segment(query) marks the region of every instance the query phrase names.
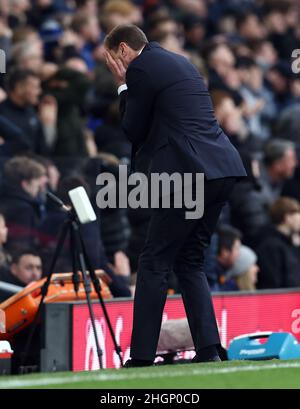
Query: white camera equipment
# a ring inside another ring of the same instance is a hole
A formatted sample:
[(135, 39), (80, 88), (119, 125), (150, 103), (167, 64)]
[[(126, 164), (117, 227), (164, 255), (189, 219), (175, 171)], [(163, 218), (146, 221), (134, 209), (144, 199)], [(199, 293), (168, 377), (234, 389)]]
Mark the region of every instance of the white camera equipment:
[(70, 190), (68, 193), (74, 209), (79, 220), (81, 224), (84, 224), (92, 222), (96, 220), (96, 215), (90, 201), (88, 196), (84, 187), (80, 186), (80, 187)]

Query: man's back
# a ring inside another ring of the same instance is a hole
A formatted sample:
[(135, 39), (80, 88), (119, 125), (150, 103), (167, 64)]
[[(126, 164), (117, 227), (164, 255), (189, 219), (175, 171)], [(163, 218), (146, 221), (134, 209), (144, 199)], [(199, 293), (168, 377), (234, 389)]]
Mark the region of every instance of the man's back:
[[(137, 113), (135, 118), (125, 118), (125, 133), (127, 121), (142, 121), (149, 124), (148, 128), (145, 127), (145, 134), (138, 143), (142, 146), (141, 151), (146, 151), (153, 158), (150, 167), (151, 171), (184, 172), (204, 172), (208, 179), (212, 179), (229, 176), (244, 176), (245, 172), (240, 157), (220, 127), (214, 115), (211, 99), (204, 81), (196, 69), (186, 58), (163, 49), (156, 43), (148, 43), (141, 55), (134, 60), (130, 65), (127, 72), (127, 79), (129, 98), (134, 98), (138, 93), (141, 99), (148, 99), (151, 104), (150, 120)], [(154, 154), (164, 146), (168, 146), (169, 153)]]
[[(146, 50), (132, 66), (136, 66), (143, 67), (156, 91), (159, 95), (156, 101), (156, 108), (165, 121), (182, 135), (193, 136), (197, 137), (203, 134), (214, 138), (219, 129), (217, 121), (212, 114), (213, 110), (211, 100), (206, 86), (202, 78), (194, 66), (184, 57), (161, 48), (154, 45), (150, 50), (150, 55)], [(201, 100), (202, 104), (198, 104)]]

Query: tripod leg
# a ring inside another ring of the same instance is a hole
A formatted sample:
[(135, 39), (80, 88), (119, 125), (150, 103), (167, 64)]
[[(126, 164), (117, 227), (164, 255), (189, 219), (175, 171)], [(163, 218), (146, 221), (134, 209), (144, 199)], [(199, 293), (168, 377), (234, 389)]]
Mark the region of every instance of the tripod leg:
[(66, 221), (62, 227), (59, 236), (58, 241), (52, 261), (50, 266), (49, 273), (45, 282), (41, 290), (42, 297), (39, 303), (38, 309), (36, 314), (29, 334), (27, 340), (24, 350), (23, 356), (21, 360), (21, 367), (25, 365), (28, 357), (30, 346), (31, 346), (33, 337), (35, 333), (38, 322), (40, 317), (43, 304), (46, 296), (48, 292), (48, 290), (55, 267), (58, 258), (63, 247), (64, 243), (68, 230), (70, 221)]
[(80, 278), (78, 270), (77, 256), (75, 251), (73, 251), (71, 250), (75, 248), (75, 239), (73, 229), (71, 229), (70, 234), (70, 244), (72, 263), (72, 272), (73, 270), (72, 280), (74, 288), (76, 294), (77, 296), (79, 288), (80, 282)]
[(122, 351), (121, 347), (117, 342), (113, 328), (107, 311), (106, 306), (101, 293), (101, 286), (99, 280), (96, 275), (94, 270), (88, 257), (87, 254), (83, 239), (79, 231), (80, 238), (84, 256), (86, 261), (87, 268), (90, 273), (90, 276), (92, 281), (100, 303), (103, 311), (106, 322), (108, 326), (109, 330), (115, 349), (120, 361), (121, 367), (123, 366)]
[(103, 352), (100, 347), (99, 340), (97, 334), (95, 322), (95, 317), (90, 296), (91, 288), (87, 274), (86, 265), (79, 231), (79, 227), (76, 221), (72, 221), (72, 227), (74, 236), (75, 248), (74, 250), (78, 256), (78, 260), (82, 273), (83, 280), (87, 301), (94, 334), (96, 347), (99, 363), (101, 370), (103, 366), (102, 358)]

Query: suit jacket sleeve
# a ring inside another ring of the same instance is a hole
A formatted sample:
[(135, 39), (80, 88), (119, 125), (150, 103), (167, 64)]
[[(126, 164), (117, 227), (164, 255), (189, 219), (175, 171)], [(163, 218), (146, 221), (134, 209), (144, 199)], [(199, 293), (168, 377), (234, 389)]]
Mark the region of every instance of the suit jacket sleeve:
[(145, 71), (135, 68), (129, 68), (127, 72), (126, 79), (128, 90), (121, 93), (120, 111), (122, 119), (122, 129), (130, 141), (136, 146), (142, 145), (146, 139), (148, 134), (152, 116), (152, 110), (155, 94), (155, 89), (151, 82), (151, 80)]

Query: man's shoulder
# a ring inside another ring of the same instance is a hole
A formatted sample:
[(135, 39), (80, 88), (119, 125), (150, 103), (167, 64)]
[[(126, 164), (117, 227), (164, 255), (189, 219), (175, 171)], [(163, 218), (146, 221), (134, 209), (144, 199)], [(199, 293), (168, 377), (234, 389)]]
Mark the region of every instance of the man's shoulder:
[(163, 48), (156, 42), (148, 44), (140, 55), (134, 60), (130, 64), (127, 71), (127, 77), (137, 78), (138, 73), (145, 76), (149, 79), (154, 78), (156, 85), (170, 80), (175, 82), (178, 77), (182, 78), (182, 74), (188, 76), (191, 74), (188, 60), (184, 57), (178, 54), (169, 51)]
[(129, 68), (146, 69), (151, 69), (151, 67), (159, 65), (162, 63), (170, 63), (170, 59), (183, 59), (184, 57), (178, 54), (169, 51), (160, 46), (158, 42), (149, 42), (145, 47), (142, 52), (137, 58), (133, 60), (129, 67)]
[(144, 48), (140, 54), (129, 64), (128, 69), (128, 70), (135, 69), (141, 69), (145, 68), (150, 64), (152, 64), (153, 60), (153, 53), (161, 53), (163, 49), (162, 48), (158, 43), (154, 43), (150, 42), (150, 43), (146, 44)]

